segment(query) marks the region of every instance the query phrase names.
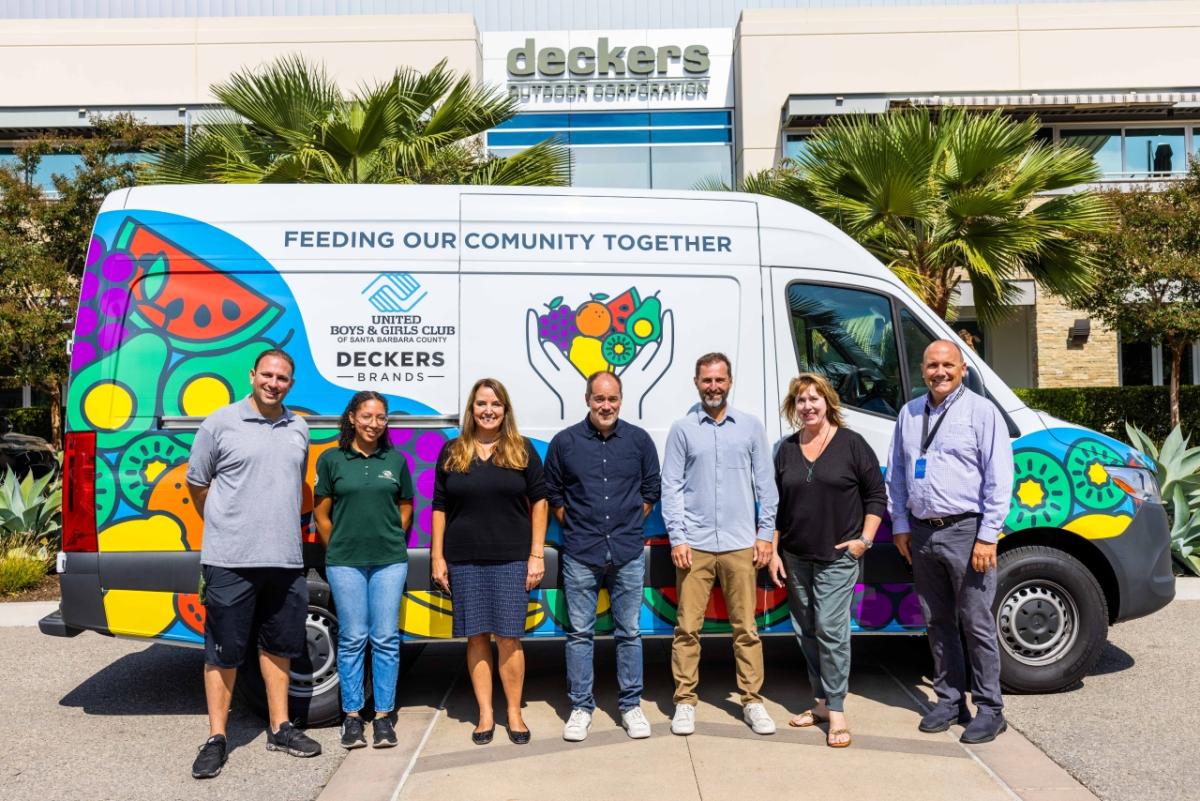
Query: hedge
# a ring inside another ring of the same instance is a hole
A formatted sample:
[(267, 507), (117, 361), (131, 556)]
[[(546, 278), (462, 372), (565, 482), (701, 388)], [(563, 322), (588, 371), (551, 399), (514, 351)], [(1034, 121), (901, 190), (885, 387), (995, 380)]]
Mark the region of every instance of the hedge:
[[(1169, 388), (1164, 386), (1124, 386), (1118, 387), (1040, 388), (1014, 388), (1015, 394), (1029, 406), (1046, 412), (1061, 419), (1103, 432), (1122, 440), (1126, 440), (1125, 423), (1129, 422), (1137, 426), (1157, 442), (1161, 442), (1170, 432)], [(1181, 390), (1180, 408), (1182, 429), (1185, 435), (1200, 434), (1200, 386), (1183, 386)]]
[(14, 432), (39, 436), (49, 441), (51, 437), (50, 412), (49, 407), (17, 407), (15, 408), (0, 408), (0, 417), (8, 417), (13, 427)]

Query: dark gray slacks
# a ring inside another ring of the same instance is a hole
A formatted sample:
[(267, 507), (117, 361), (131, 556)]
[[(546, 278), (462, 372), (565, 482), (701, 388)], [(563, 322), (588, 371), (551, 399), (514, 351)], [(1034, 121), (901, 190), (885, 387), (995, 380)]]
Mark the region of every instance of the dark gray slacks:
[(998, 713), (1004, 708), (999, 678), (1000, 664), (997, 629), (992, 607), (996, 589), (996, 570), (980, 573), (971, 566), (971, 557), (981, 518), (971, 517), (940, 529), (934, 529), (916, 520), (912, 521), (912, 549), (915, 586), (927, 628), (934, 665), (933, 684), (939, 703), (953, 705), (965, 704), (966, 677), (963, 643), (972, 669), (971, 692), (976, 707)]

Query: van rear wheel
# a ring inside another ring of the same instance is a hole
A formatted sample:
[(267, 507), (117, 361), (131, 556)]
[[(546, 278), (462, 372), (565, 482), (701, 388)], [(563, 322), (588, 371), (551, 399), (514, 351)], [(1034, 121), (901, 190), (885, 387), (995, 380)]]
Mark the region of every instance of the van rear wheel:
[[(310, 603), (306, 620), (306, 654), (299, 659), (292, 660), (290, 669), (291, 679), (288, 690), (288, 718), (303, 727), (316, 727), (337, 724), (341, 718), (340, 692), (336, 662), (336, 616), (326, 608)], [(235, 689), (240, 699), (257, 714), (267, 719), (268, 712), (265, 688), (257, 659), (254, 655), (247, 658), (239, 671)]]
[(1023, 546), (1001, 553), (998, 562), (997, 587), (994, 610), (999, 635), (1002, 684), (1008, 691), (1026, 693), (1057, 692), (1074, 686), (1090, 671), (1098, 659), (1107, 640), (1108, 616), (1106, 599), (1097, 580), (1080, 562), (1064, 552), (1044, 546)]

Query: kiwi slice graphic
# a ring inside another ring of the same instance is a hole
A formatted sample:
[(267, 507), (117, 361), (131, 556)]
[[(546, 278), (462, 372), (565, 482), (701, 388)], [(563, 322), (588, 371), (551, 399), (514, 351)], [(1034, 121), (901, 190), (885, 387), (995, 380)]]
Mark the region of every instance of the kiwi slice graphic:
[(1126, 494), (1110, 479), (1105, 465), (1122, 465), (1125, 461), (1114, 449), (1102, 442), (1092, 439), (1081, 439), (1073, 444), (1067, 453), (1065, 464), (1070, 476), (1076, 500), (1087, 509), (1094, 511), (1102, 511), (1110, 509), (1124, 500)]
[(1012, 504), (1005, 522), (1007, 529), (1016, 530), (1040, 527), (1059, 527), (1067, 521), (1070, 515), (1073, 501), (1071, 483), (1063, 466), (1056, 458), (1045, 452), (1030, 449), (1014, 451), (1014, 476)]
[(151, 434), (139, 438), (128, 445), (118, 464), (118, 476), (121, 489), (127, 500), (137, 508), (143, 508), (150, 489), (159, 476), (188, 457), (188, 449), (168, 436), (157, 434)]
[(117, 487), (110, 462), (98, 455), (95, 462), (95, 492), (96, 518), (97, 526), (102, 526), (112, 514), (117, 502)]
[(615, 366), (623, 366), (629, 363), (636, 354), (637, 346), (633, 338), (625, 334), (619, 333), (614, 333), (605, 338), (602, 344), (602, 356), (609, 363)]

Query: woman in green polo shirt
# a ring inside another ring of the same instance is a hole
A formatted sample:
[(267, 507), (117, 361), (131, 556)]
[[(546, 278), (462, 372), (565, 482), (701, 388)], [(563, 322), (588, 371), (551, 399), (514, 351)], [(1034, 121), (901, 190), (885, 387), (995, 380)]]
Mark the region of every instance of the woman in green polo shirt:
[(372, 674), (376, 715), (373, 725), (373, 747), (396, 746), (394, 703), (398, 678), (400, 638), (397, 618), (408, 570), (406, 540), (413, 509), (413, 484), (406, 458), (391, 446), (388, 437), (388, 411), (386, 401), (378, 392), (362, 391), (355, 394), (341, 417), (338, 448), (325, 451), (317, 461), (314, 516), (320, 536), (327, 550), (327, 578), (333, 593), (339, 622), (337, 659), (344, 719), (341, 731), (341, 745), (348, 749), (366, 746), (361, 710), (364, 705), (364, 650), (369, 637), (372, 648)]

